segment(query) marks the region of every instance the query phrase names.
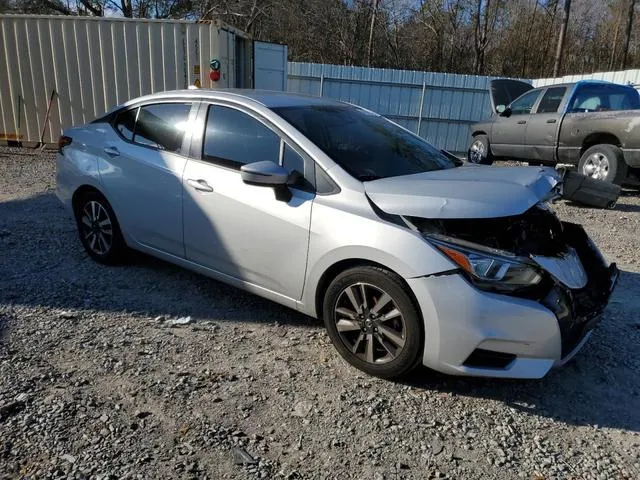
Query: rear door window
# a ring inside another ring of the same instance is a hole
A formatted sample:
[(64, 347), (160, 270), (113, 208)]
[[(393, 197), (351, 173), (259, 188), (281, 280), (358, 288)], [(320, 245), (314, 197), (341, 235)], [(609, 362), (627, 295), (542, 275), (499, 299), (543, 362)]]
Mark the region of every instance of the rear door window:
[(191, 109), (191, 103), (163, 103), (159, 104), (146, 105), (140, 108), (134, 131), (133, 142), (155, 148), (172, 152), (180, 152), (185, 133), (188, 129), (189, 122), (188, 122)]
[(561, 104), (563, 99), (566, 92), (566, 87), (553, 87), (547, 89), (538, 106), (536, 113), (557, 113)]
[(278, 164), (280, 156), (280, 137), (263, 123), (249, 115), (236, 109), (215, 105), (211, 105), (208, 110), (203, 147), (203, 159), (212, 163), (231, 168), (238, 169), (245, 164), (267, 160)]

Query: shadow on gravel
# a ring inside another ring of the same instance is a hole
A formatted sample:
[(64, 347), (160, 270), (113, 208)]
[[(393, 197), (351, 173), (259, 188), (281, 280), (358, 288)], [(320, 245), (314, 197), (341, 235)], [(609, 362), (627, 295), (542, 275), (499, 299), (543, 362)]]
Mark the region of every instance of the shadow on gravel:
[(108, 312), (134, 312), (153, 317), (159, 316), (172, 317), (192, 316), (195, 320), (238, 321), (289, 324), (300, 326), (319, 327), (319, 323), (311, 318), (241, 290), (146, 255), (133, 253), (130, 264), (116, 267), (100, 265), (89, 258), (81, 246), (74, 222), (52, 192), (0, 204), (0, 303), (36, 307), (42, 306), (64, 310), (86, 310)]
[(421, 367), (402, 382), (420, 389), (446, 392), (454, 396), (485, 398), (502, 402), (520, 412), (546, 417), (569, 424), (617, 428), (636, 432), (640, 431), (640, 379), (638, 373), (638, 345), (640, 341), (640, 302), (637, 297), (640, 280), (640, 274), (626, 271), (622, 275), (609, 305), (603, 314), (602, 320), (585, 346), (569, 363), (560, 368), (552, 369), (545, 378), (538, 380), (506, 380), (448, 376)]

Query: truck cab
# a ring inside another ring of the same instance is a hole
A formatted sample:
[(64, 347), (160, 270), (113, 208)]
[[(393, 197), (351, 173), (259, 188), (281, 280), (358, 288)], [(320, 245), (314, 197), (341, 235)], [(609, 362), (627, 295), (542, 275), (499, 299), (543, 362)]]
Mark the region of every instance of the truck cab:
[[(486, 121), (473, 125), (469, 159), (476, 163), (490, 163), (494, 158), (521, 160), (539, 164), (554, 165), (558, 163), (578, 165), (584, 174), (603, 180), (621, 182), (640, 165), (640, 99), (637, 91), (631, 87), (600, 81), (583, 81), (535, 88), (521, 80), (492, 80), (491, 87), (491, 96), (493, 115)], [(584, 158), (585, 152), (598, 145), (608, 145), (595, 152)]]

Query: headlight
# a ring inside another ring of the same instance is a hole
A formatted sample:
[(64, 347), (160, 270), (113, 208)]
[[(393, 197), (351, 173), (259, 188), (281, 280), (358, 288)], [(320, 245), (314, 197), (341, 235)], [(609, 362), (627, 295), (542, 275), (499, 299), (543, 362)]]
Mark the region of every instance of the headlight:
[(524, 259), (515, 256), (507, 252), (489, 248), (452, 238), (438, 235), (428, 235), (427, 239), (431, 243), (463, 270), (478, 287), (491, 290), (513, 290), (538, 284), (543, 279), (538, 270)]

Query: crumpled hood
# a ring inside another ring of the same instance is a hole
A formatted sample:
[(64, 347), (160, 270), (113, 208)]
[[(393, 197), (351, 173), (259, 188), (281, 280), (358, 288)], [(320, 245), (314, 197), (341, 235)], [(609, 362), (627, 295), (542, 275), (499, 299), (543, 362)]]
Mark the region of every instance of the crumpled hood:
[(487, 218), (509, 216), (521, 214), (546, 197), (553, 188), (561, 181), (561, 177), (554, 169), (547, 167), (495, 167), (470, 165), (454, 168), (405, 176), (394, 177), (365, 182), (365, 191), (373, 203), (383, 211), (392, 214), (429, 218)]

